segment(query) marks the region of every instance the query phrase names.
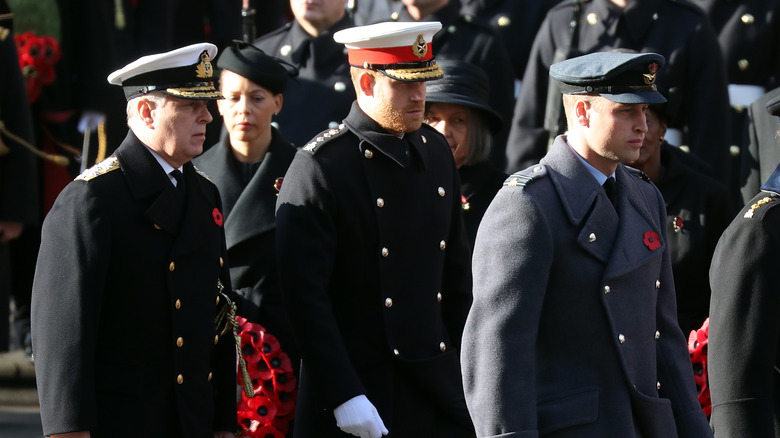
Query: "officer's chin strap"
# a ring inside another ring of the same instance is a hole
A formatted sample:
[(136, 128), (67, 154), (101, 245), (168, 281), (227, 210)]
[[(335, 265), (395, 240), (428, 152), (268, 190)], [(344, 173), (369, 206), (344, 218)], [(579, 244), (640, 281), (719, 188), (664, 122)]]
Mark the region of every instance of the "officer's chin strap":
[(224, 292), (224, 285), (218, 279), (217, 288), (220, 299), (225, 300), (225, 304), (220, 308), (215, 319), (216, 327), (218, 333), (220, 337), (231, 330), (235, 342), (239, 360), (239, 366), (241, 370), (243, 387), (246, 396), (250, 398), (254, 396), (254, 391), (251, 379), (248, 373), (246, 363), (242, 353), (241, 341), (237, 333), (238, 325), (236, 314), (236, 305)]

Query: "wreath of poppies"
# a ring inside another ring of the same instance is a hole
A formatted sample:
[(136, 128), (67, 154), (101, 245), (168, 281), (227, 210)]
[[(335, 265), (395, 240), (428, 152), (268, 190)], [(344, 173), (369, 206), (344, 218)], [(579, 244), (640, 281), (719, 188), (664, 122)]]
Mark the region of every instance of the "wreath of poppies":
[(708, 338), (709, 318), (707, 318), (700, 329), (691, 331), (688, 341), (688, 347), (694, 373), (694, 379), (697, 391), (697, 397), (701, 407), (707, 417), (710, 417), (712, 409), (708, 379), (707, 367), (708, 359)]
[(25, 80), (28, 99), (30, 103), (34, 102), (40, 94), (42, 87), (53, 82), (55, 78), (54, 66), (60, 58), (60, 49), (56, 39), (47, 35), (38, 36), (33, 32), (25, 32), (14, 36), (15, 43), (21, 71)]
[[(276, 337), (270, 334), (259, 324), (248, 322), (245, 318), (237, 316), (239, 325), (237, 333), (240, 338), (242, 352), (255, 393), (250, 399), (242, 390), (241, 398), (237, 406), (240, 429), (236, 436), (250, 438), (284, 438), (288, 431), (295, 412), (295, 401), (297, 396), (296, 381), (290, 359), (282, 349)], [(240, 370), (237, 374), (237, 384), (242, 385), (242, 378)]]

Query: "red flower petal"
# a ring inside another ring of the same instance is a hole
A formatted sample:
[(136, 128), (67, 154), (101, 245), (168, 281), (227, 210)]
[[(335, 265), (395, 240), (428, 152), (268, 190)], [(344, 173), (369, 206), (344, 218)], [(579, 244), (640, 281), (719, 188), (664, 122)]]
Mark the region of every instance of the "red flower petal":
[(644, 233), (643, 243), (652, 251), (653, 251), (659, 248), (661, 244), (659, 237), (657, 233), (652, 231), (648, 231)]
[(215, 207), (212, 212), (212, 215), (214, 220), (217, 225), (221, 227), (223, 224), (223, 217), (221, 213), (218, 208)]

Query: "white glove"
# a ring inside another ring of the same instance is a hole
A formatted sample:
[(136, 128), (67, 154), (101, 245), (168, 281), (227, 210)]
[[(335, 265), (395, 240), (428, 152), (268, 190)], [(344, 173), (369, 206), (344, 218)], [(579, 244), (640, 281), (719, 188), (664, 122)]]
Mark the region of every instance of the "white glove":
[(83, 134), (87, 131), (95, 131), (100, 123), (104, 121), (106, 117), (104, 113), (92, 110), (84, 110), (77, 126), (79, 132)]
[(334, 410), (334, 415), (336, 419), (337, 425), (341, 430), (352, 435), (364, 438), (379, 438), (383, 435), (387, 435), (388, 431), (373, 404), (368, 400), (366, 396), (361, 394), (361, 395), (354, 397), (341, 405)]

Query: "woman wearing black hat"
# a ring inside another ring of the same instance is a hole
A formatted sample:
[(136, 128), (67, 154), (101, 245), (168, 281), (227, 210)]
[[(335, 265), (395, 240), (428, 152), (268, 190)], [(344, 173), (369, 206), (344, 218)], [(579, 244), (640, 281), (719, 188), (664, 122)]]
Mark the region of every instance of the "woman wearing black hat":
[(489, 86), (487, 76), (481, 68), (468, 62), (453, 60), (443, 60), (438, 62), (444, 73), (444, 79), (428, 82), (426, 90), (426, 122), (444, 135), (450, 145), (459, 173), (461, 184), (463, 218), (471, 247), (473, 249), (478, 227), (483, 215), (496, 193), (501, 187), (507, 175), (493, 166), (488, 160), (491, 144), (492, 135), (502, 127), (502, 119), (487, 103), (488, 90)]
[(283, 95), (288, 78), (297, 74), (293, 67), (285, 67), (274, 58), (249, 45), (239, 49), (228, 47), (216, 62), (220, 71), (219, 89), (225, 98), (217, 103), (228, 134), (193, 162), (218, 186), (223, 205), (224, 226), (232, 286), (244, 299), (239, 304), (238, 314), (262, 326), (279, 339), (282, 349), (289, 357), (297, 375), (299, 358), (282, 305), (277, 273), (275, 250), (275, 203), (282, 180), (296, 152), (295, 147), (284, 139), (271, 124), (272, 117), (282, 109)]

